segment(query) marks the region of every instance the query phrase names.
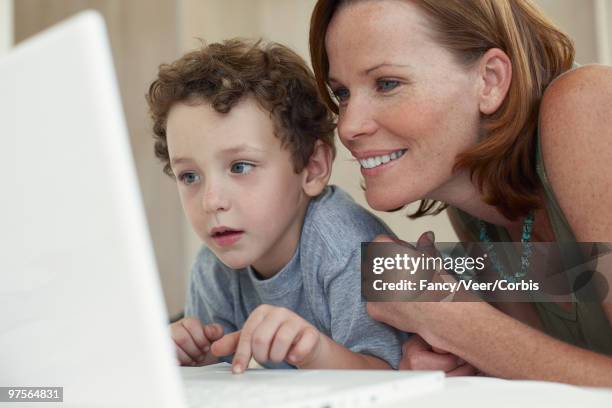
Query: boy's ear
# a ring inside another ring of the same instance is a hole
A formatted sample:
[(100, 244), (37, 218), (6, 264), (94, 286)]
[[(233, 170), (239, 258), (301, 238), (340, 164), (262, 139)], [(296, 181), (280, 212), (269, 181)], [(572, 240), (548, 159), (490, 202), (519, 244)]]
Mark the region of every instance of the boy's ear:
[(314, 147), (313, 152), (303, 171), (302, 187), (305, 193), (311, 197), (316, 197), (323, 191), (327, 184), (331, 175), (331, 170), (333, 158), (332, 150), (330, 146), (320, 140), (317, 140)]
[(497, 48), (492, 48), (485, 53), (480, 59), (479, 70), (479, 77), (481, 84), (479, 96), (479, 106), (481, 113), (488, 115), (492, 114), (497, 111), (505, 99), (509, 89), (512, 77), (512, 65), (510, 60), (505, 52)]

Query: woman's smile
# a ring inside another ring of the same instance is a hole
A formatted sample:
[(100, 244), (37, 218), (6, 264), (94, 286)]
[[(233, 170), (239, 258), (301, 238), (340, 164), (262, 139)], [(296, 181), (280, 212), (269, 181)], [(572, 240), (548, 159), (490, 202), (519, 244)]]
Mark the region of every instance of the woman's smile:
[(404, 156), (408, 149), (400, 149), (396, 150), (383, 152), (378, 151), (374, 152), (354, 153), (353, 154), (357, 159), (360, 164), (361, 173), (365, 177), (370, 177), (375, 176), (396, 165), (398, 160)]
[(359, 162), (364, 169), (372, 169), (380, 166), (389, 162), (397, 159), (404, 155), (407, 149), (401, 149), (392, 152), (388, 154), (376, 155), (371, 155), (361, 158), (357, 157)]

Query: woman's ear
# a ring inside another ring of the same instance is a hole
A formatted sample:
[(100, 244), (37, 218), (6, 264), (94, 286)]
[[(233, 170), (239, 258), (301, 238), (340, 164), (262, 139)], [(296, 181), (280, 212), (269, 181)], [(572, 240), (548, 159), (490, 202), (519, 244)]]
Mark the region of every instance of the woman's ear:
[(302, 186), (305, 193), (311, 197), (316, 197), (323, 191), (327, 184), (331, 175), (331, 170), (333, 158), (332, 150), (330, 146), (320, 140), (317, 140), (314, 147), (313, 152), (303, 171), (303, 175)]
[(479, 106), (481, 113), (489, 115), (497, 111), (505, 99), (509, 89), (512, 77), (512, 64), (507, 54), (503, 51), (497, 48), (492, 48), (485, 53), (480, 59), (479, 68), (479, 77), (482, 86), (479, 95), (480, 99)]

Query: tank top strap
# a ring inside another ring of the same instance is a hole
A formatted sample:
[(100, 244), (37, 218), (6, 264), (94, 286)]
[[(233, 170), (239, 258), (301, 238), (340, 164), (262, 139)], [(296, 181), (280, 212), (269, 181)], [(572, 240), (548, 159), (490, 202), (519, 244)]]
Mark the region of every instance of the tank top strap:
[(558, 202), (547, 175), (542, 154), (540, 132), (540, 123), (538, 120), (538, 126), (536, 136), (536, 171), (540, 180), (545, 196), (545, 205), (552, 228), (557, 241), (562, 242), (575, 242), (576, 238)]

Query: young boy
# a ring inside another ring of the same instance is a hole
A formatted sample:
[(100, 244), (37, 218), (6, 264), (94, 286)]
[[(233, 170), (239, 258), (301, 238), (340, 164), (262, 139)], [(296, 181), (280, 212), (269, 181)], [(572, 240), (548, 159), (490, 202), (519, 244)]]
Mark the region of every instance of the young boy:
[(197, 257), (190, 280), (185, 319), (170, 325), (179, 360), (183, 365), (204, 365), (233, 354), (233, 372), (243, 372), (252, 357), (267, 367), (330, 368), (397, 368), (401, 354), (402, 335), (391, 328), (370, 319), (361, 300), (360, 282), (360, 242), (373, 240), (376, 235), (389, 232), (383, 224), (336, 187), (327, 185), (335, 152), (333, 141), (333, 117), (318, 96), (313, 76), (299, 56), (284, 46), (252, 44), (230, 39), (187, 54), (170, 65), (162, 65), (147, 97), (154, 123), (155, 153), (165, 164), (164, 172), (176, 179), (183, 208), (192, 226), (205, 245)]

